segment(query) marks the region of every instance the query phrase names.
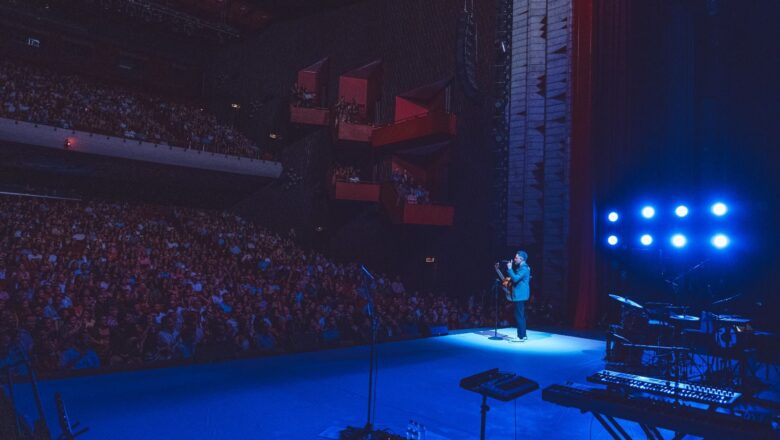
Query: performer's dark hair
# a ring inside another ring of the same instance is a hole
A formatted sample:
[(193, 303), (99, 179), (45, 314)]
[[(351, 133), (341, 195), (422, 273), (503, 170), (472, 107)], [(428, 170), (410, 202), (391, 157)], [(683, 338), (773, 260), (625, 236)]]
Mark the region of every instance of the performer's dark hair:
[(520, 256), (524, 261), (527, 261), (528, 257), (528, 254), (524, 251), (522, 250), (518, 250), (516, 254)]

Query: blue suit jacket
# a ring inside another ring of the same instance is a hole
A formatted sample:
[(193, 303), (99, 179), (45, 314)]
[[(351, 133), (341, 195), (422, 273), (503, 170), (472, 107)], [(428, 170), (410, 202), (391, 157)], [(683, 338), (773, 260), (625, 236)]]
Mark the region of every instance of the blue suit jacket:
[(527, 264), (523, 263), (516, 270), (512, 267), (507, 268), (507, 272), (512, 281), (513, 286), (511, 289), (511, 301), (515, 302), (520, 301), (527, 301), (530, 296), (530, 281), (531, 273), (530, 268)]

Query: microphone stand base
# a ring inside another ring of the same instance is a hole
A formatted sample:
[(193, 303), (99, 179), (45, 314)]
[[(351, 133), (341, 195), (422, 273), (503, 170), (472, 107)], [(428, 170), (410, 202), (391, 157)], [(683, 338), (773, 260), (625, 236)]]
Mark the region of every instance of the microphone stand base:
[(364, 427), (360, 428), (348, 426), (340, 432), (340, 440), (405, 440), (405, 437), (393, 433), (387, 430), (376, 430)]

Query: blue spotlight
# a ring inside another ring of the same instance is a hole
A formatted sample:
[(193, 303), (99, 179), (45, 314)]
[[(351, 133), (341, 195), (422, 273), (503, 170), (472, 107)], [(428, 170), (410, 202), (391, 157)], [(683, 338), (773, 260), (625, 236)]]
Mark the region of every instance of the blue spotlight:
[(671, 241), (672, 245), (677, 248), (681, 248), (685, 246), (687, 243), (687, 238), (682, 234), (676, 234), (672, 236)]
[(619, 218), (619, 216), (617, 212), (613, 211), (608, 214), (608, 220), (613, 223), (617, 221)]
[(717, 234), (712, 237), (711, 242), (711, 243), (715, 248), (719, 249), (723, 249), (727, 247), (730, 242), (729, 237), (723, 234)]
[(676, 215), (681, 218), (685, 217), (689, 214), (689, 210), (687, 206), (683, 205), (680, 205), (676, 207), (675, 212)]
[(641, 213), (642, 216), (647, 219), (653, 218), (655, 214), (655, 209), (651, 206), (646, 206), (642, 208)]
[(640, 237), (640, 243), (645, 246), (648, 246), (652, 244), (653, 242), (653, 237), (649, 234), (645, 234)]
[(610, 246), (614, 246), (617, 245), (618, 241), (619, 241), (617, 236), (613, 235), (610, 235), (607, 239), (607, 241)]
[(713, 204), (711, 208), (711, 212), (716, 216), (721, 216), (725, 215), (728, 211), (728, 209), (727, 205), (721, 202), (716, 202), (718, 203)]

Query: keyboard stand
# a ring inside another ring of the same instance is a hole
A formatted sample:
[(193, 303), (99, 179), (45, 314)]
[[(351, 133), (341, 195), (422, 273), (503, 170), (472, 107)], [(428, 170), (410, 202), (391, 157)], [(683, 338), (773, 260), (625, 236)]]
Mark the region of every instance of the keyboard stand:
[[(630, 440), (631, 438), (618, 422), (614, 418), (610, 416), (605, 416), (599, 413), (593, 412), (592, 413), (594, 417), (615, 440)], [(622, 436), (617, 435), (619, 431)]]
[[(642, 423), (637, 423), (640, 427), (645, 433), (648, 439), (655, 439), (662, 440), (663, 437), (656, 427), (652, 426)], [(683, 433), (676, 433), (673, 439), (676, 440), (681, 439), (687, 435)]]
[(487, 394), (482, 394), (481, 415), (481, 417), (480, 440), (485, 440), (486, 424), (486, 419), (487, 413), (490, 409), (487, 403)]
[[(595, 418), (610, 435), (614, 440), (632, 440), (632, 437), (628, 433), (621, 425), (615, 417), (591, 411), (583, 410), (584, 413), (591, 412)], [(657, 428), (648, 424), (636, 422), (645, 434), (648, 440), (664, 440), (663, 436)], [(688, 434), (677, 432), (672, 440), (679, 440), (684, 438)]]

